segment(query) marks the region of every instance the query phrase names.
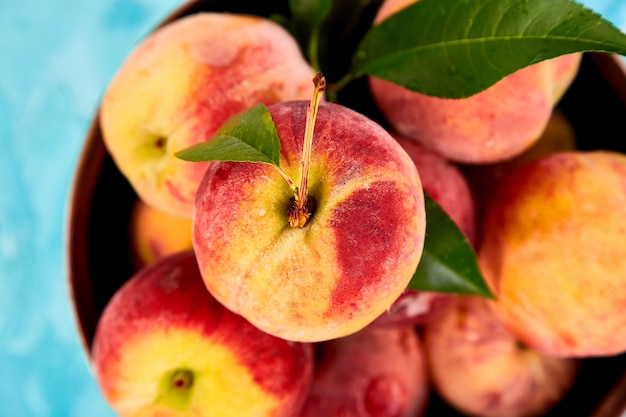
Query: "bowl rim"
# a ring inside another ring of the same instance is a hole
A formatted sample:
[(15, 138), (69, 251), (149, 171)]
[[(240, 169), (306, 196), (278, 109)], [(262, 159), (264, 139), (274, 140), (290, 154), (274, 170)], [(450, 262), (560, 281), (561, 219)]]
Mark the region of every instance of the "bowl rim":
[[(88, 247), (90, 208), (102, 167), (108, 155), (102, 136), (99, 117), (101, 100), (99, 100), (83, 141), (70, 184), (69, 197), (66, 201), (65, 237), (64, 248), (65, 252), (66, 282), (73, 318), (85, 358), (91, 362), (91, 346), (98, 320), (98, 315), (93, 298), (83, 298), (81, 294), (92, 293), (91, 281), (79, 277), (89, 276), (88, 250), (83, 249)], [(626, 59), (618, 55), (592, 52), (588, 52), (595, 66), (611, 86), (626, 86)], [(616, 417), (626, 411), (626, 370), (592, 413), (590, 417)], [(150, 32), (190, 13), (194, 13), (207, 2), (202, 0), (188, 0), (181, 4), (156, 25)], [(626, 88), (614, 88), (621, 101), (626, 103)]]
[[(80, 247), (88, 247), (88, 240), (89, 210), (101, 170), (108, 153), (103, 141), (100, 125), (100, 113), (102, 97), (97, 100), (96, 107), (83, 140), (70, 184), (69, 196), (66, 202), (64, 247), (65, 251), (66, 283), (75, 326), (79, 334), (79, 342), (86, 357), (90, 359), (92, 341), (97, 323), (98, 317), (93, 299), (82, 299), (79, 294), (92, 291), (90, 283), (77, 278), (83, 274), (89, 275), (89, 264), (86, 254), (76, 249)], [(176, 7), (145, 34), (142, 39), (157, 29), (188, 14), (193, 13), (195, 9), (203, 7), (207, 0), (186, 0)]]

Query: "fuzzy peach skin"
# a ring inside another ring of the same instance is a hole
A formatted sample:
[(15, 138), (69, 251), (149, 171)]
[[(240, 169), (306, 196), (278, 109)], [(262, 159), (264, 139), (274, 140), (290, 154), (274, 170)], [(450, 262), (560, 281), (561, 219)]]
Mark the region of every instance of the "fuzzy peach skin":
[(138, 270), (164, 256), (178, 252), (192, 249), (192, 224), (190, 218), (175, 216), (157, 209), (147, 204), (142, 199), (137, 199), (133, 205), (130, 218), (130, 230), (129, 230), (132, 260), (134, 268)]
[(281, 101), (310, 98), (313, 71), (305, 60), (292, 36), (280, 26), (262, 17), (222, 13), (197, 13), (177, 20), (158, 29), (140, 43), (125, 60), (108, 86), (102, 101), (100, 120), (105, 144), (116, 164), (141, 198), (149, 204), (165, 212), (190, 218), (196, 189), (206, 167), (205, 163), (192, 163), (178, 159), (174, 153), (199, 142), (207, 141), (230, 116), (259, 103), (268, 104)]
[(553, 357), (525, 347), (504, 327), (492, 310), (487, 299), (475, 296), (455, 296), (443, 313), (423, 327), (424, 347), (434, 388), (448, 404), (467, 415), (486, 417), (527, 417), (543, 415), (557, 404), (572, 386), (578, 373), (579, 360)]
[[(392, 131), (393, 136), (407, 152), (417, 167), (423, 187), (429, 194), (447, 213), (465, 235), (471, 244), (475, 246), (478, 223), (476, 202), (472, 191), (464, 175), (458, 166), (435, 152)], [(432, 319), (445, 306), (450, 295), (445, 293), (406, 289), (387, 311), (382, 314), (374, 323), (382, 325), (420, 325)]]
[(299, 417), (416, 417), (423, 415), (429, 398), (430, 384), (422, 343), (413, 327), (380, 328), (369, 326), (349, 336), (316, 344), (316, 359), (312, 386)]
[[(375, 77), (368, 77), (373, 98), (391, 126), (400, 133), (435, 150), (447, 158), (458, 162), (471, 163), (490, 163), (510, 158), (524, 151), (537, 140), (546, 126), (553, 109), (578, 73), (581, 54), (569, 54), (526, 67), (506, 77), (487, 89), (470, 97), (461, 99), (445, 99), (414, 92), (392, 83)], [(390, 15), (415, 2), (417, 0), (386, 0), (379, 10), (374, 23), (378, 23)]]
[(577, 357), (612, 355), (626, 351), (626, 317), (623, 313), (626, 303), (626, 199), (626, 155), (609, 151), (571, 151), (551, 154), (532, 161), (514, 171), (501, 182), (486, 208), (483, 224), (483, 239), (478, 251), (480, 266), (497, 299), (497, 312), (508, 328), (525, 344), (537, 350), (554, 355)]
[[(264, 164), (219, 162), (211, 164), (197, 191), (193, 221), (193, 244), (206, 285), (218, 300), (266, 332), (286, 339), (313, 342), (344, 336), (363, 328), (389, 307), (405, 288), (415, 271), (423, 249), (425, 222), (425, 213), (422, 186), (417, 170), (409, 156), (381, 126), (355, 111), (336, 104), (321, 103), (316, 121), (309, 176), (309, 194), (316, 202), (316, 208), (304, 228), (291, 228), (288, 222), (288, 212), (292, 204), (293, 192), (274, 167)], [(294, 101), (268, 106), (281, 142), (281, 165), (292, 178), (299, 178), (307, 101)]]
[(93, 343), (92, 360), (96, 378), (106, 399), (120, 417), (140, 416), (259, 417), (296, 416), (311, 385), (313, 361), (311, 345), (291, 342), (263, 333), (241, 317), (224, 308), (205, 289), (192, 250), (162, 257), (136, 274), (119, 289), (107, 305), (99, 321)]

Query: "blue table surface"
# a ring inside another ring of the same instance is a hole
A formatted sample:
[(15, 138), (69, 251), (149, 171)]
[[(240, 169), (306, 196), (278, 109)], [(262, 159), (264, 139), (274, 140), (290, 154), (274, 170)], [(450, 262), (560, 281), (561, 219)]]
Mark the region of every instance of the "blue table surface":
[[(29, 416), (114, 416), (100, 392), (81, 347), (69, 295), (65, 248), (68, 197), (74, 171), (87, 129), (106, 84), (127, 54), (141, 38), (182, 2), (174, 0), (118, 0), (95, 2), (25, 0), (19, 1), (3, 0), (0, 4), (0, 372), (0, 416), (14, 417)], [(584, 0), (583, 4), (598, 12), (624, 30), (626, 26), (626, 0)]]

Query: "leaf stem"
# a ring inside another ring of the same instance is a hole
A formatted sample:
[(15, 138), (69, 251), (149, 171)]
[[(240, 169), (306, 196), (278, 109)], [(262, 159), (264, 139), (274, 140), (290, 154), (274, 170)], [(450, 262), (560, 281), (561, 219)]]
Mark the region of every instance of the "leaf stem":
[(281, 167), (277, 165), (273, 165), (277, 170), (282, 177), (287, 183), (291, 189), (295, 192), (297, 192), (298, 188), (296, 187), (295, 183), (292, 179)]
[(319, 72), (320, 70), (319, 55), (318, 57), (319, 47), (319, 26), (312, 29), (310, 36), (308, 48), (308, 55), (310, 63), (313, 69)]

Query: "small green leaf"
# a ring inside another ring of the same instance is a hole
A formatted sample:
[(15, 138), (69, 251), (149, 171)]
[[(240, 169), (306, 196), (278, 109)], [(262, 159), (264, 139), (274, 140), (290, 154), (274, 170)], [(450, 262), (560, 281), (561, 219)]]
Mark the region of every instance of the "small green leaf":
[(354, 54), (351, 73), (353, 77), (369, 74), (429, 95), (451, 98), (468, 97), (485, 89), (517, 70), (535, 63), (569, 53), (593, 51), (626, 55), (626, 35), (598, 14), (571, 0), (420, 0), (368, 30)]
[(416, 290), (463, 294), (470, 295), (477, 295), (494, 298), (485, 282), (477, 262), (475, 253), (472, 247), (456, 224), (425, 191), (426, 223), (426, 236), (423, 254), (416, 271), (407, 288)]
[(280, 142), (271, 116), (265, 105), (259, 104), (230, 118), (216, 133), (216, 135), (207, 141), (192, 146), (176, 153), (177, 158), (194, 162), (204, 162), (214, 160), (238, 162), (256, 162), (269, 164), (279, 167), (280, 149)]

